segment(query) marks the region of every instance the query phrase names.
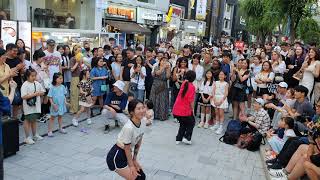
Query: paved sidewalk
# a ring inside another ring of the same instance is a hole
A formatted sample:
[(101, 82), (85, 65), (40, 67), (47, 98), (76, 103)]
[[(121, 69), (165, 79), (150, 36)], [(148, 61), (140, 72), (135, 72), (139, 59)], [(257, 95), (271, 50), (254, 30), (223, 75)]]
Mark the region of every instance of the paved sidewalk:
[[(139, 155), (140, 161), (146, 173), (148, 180), (226, 180), (230, 179), (239, 180), (266, 180), (259, 152), (250, 152), (246, 150), (241, 150), (235, 147), (219, 142), (219, 137), (209, 130), (195, 128), (193, 136), (193, 143), (191, 146), (185, 145), (175, 145), (175, 136), (179, 125), (171, 120), (163, 122), (155, 121), (154, 125), (148, 129), (144, 137), (143, 143)], [(121, 178), (114, 173), (109, 171), (105, 162), (106, 153), (114, 144), (118, 133), (120, 129), (114, 129), (108, 134), (103, 134), (103, 119), (100, 115), (92, 119), (94, 123), (89, 127), (83, 121), (78, 128), (72, 127), (68, 128), (68, 134), (64, 135), (58, 133), (54, 133), (55, 137), (51, 138), (45, 137), (44, 140), (33, 145), (24, 145), (20, 147), (20, 151), (16, 155), (4, 160), (5, 176), (5, 180), (19, 180), (23, 179), (28, 180), (117, 180)], [(80, 127), (88, 127), (87, 133), (80, 132)]]

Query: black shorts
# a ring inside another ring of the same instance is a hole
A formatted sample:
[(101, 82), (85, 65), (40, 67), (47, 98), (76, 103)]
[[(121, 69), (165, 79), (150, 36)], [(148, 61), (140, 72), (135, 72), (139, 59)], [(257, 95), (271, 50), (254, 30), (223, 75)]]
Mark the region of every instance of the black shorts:
[(271, 94), (268, 90), (268, 88), (261, 88), (257, 87), (256, 95), (260, 97), (261, 97), (265, 94), (271, 95), (269, 94)]
[(311, 155), (310, 158), (311, 162), (318, 167), (320, 167), (320, 154), (314, 154), (316, 155)]
[(128, 166), (127, 159), (125, 153), (125, 151), (121, 148), (119, 147), (115, 144), (110, 150), (108, 153), (106, 160), (108, 167), (111, 171), (115, 171), (117, 169), (122, 169), (127, 167)]

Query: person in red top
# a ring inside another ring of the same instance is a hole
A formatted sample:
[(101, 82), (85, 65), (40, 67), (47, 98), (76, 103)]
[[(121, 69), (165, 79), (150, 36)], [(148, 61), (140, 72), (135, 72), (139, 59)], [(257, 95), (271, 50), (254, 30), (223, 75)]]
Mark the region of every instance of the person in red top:
[(193, 129), (195, 125), (195, 121), (193, 109), (194, 106), (195, 94), (196, 87), (192, 84), (196, 77), (196, 75), (194, 71), (188, 71), (185, 75), (185, 79), (186, 79), (182, 84), (178, 95), (174, 105), (173, 108), (173, 113), (174, 117), (178, 119), (180, 125), (177, 136), (176, 137), (176, 143), (177, 145), (181, 143), (181, 141), (187, 144), (191, 145), (191, 140)]

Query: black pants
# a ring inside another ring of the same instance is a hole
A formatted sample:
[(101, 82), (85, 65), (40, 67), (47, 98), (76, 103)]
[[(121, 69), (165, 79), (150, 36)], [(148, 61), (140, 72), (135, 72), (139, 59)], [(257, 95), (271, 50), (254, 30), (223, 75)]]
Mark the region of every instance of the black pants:
[(145, 87), (146, 95), (145, 99), (149, 99), (150, 98), (150, 94), (153, 82), (153, 81), (152, 77), (151, 79), (145, 79)]
[(175, 116), (175, 119), (176, 117), (180, 124), (180, 125), (177, 136), (176, 137), (176, 141), (182, 141), (183, 137), (184, 137), (189, 141), (190, 141), (192, 136), (194, 125), (195, 127), (195, 120), (194, 116)]
[[(197, 112), (199, 99), (201, 97), (200, 93), (196, 93), (195, 101), (194, 108), (194, 112), (195, 114), (193, 115), (197, 116)], [(200, 115), (201, 113), (201, 108), (200, 110)]]
[(305, 144), (303, 142), (298, 139), (298, 137), (296, 138), (290, 138), (287, 140), (279, 154), (277, 155), (277, 159), (280, 164), (284, 167), (287, 166), (288, 163), (293, 155), (301, 144)]
[(3, 161), (3, 148), (1, 144), (0, 147), (0, 180), (3, 180), (4, 176)]

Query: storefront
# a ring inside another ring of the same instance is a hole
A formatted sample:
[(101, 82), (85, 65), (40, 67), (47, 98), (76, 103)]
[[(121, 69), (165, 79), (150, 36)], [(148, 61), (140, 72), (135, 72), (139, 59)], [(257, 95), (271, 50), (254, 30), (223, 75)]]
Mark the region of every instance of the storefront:
[(106, 27), (108, 33), (109, 32), (116, 33), (120, 33), (119, 42), (120, 45), (124, 48), (126, 48), (128, 44), (129, 45), (133, 47), (135, 46), (141, 36), (142, 35), (151, 34), (151, 30), (141, 25), (137, 24), (137, 12), (135, 7), (130, 6), (126, 6), (119, 4), (110, 3), (105, 11), (104, 25), (102, 26)]
[(144, 46), (150, 46), (150, 44), (155, 44), (157, 41), (159, 33), (159, 27), (162, 25), (164, 25), (164, 16), (165, 18), (164, 12), (157, 10), (150, 9), (139, 7), (137, 9), (137, 23), (142, 25), (147, 28), (150, 29), (151, 33), (152, 34), (144, 35), (140, 35), (137, 39), (141, 42), (145, 42)]
[(203, 21), (186, 20), (182, 20), (181, 22), (182, 38), (182, 43), (181, 41), (182, 46), (185, 44), (189, 44), (192, 42), (196, 44), (198, 44), (201, 40), (201, 38), (205, 35), (205, 31), (206, 23)]
[(14, 2), (10, 0), (1, 0), (0, 3), (0, 20), (8, 20), (12, 19), (13, 16), (14, 18), (14, 4), (13, 4)]

